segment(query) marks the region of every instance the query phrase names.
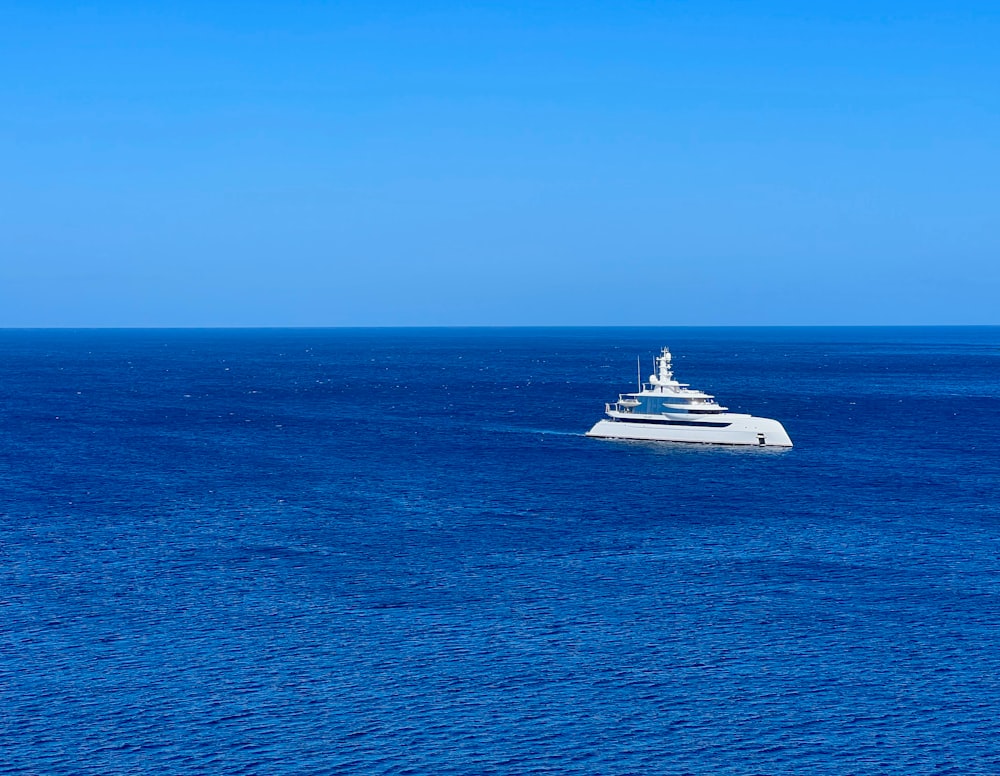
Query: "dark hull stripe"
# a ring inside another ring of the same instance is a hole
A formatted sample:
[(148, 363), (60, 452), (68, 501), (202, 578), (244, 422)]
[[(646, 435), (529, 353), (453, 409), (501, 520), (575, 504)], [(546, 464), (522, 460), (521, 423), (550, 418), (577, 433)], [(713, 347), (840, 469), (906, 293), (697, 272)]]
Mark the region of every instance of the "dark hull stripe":
[(651, 419), (626, 419), (614, 418), (612, 422), (622, 423), (655, 425), (700, 427), (723, 428), (731, 426), (731, 423), (725, 423), (698, 421), (653, 420)]

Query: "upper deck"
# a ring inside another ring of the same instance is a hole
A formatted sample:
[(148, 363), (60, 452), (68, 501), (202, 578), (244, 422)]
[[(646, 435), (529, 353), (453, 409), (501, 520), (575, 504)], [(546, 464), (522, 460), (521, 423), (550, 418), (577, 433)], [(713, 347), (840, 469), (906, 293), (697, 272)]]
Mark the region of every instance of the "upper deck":
[(621, 393), (617, 402), (605, 404), (608, 415), (615, 413), (630, 413), (651, 415), (668, 414), (716, 414), (724, 412), (728, 409), (716, 403), (713, 395), (690, 388), (689, 384), (681, 383), (674, 379), (672, 368), (672, 357), (668, 348), (664, 347), (661, 353), (656, 359), (656, 372), (649, 376), (649, 383), (640, 383), (640, 390), (633, 393)]

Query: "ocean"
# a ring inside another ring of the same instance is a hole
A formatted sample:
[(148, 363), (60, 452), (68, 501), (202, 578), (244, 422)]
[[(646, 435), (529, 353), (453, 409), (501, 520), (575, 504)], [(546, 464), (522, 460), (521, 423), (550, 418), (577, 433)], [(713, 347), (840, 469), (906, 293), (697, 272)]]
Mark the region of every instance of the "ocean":
[[(1000, 327), (975, 328), (746, 328), (167, 330), (0, 331), (0, 774), (1000, 774)], [(637, 354), (647, 375), (661, 345), (671, 346), (677, 378), (716, 395), (729, 408), (781, 420), (796, 446), (787, 450), (618, 442), (584, 437), (611, 399), (634, 386)]]

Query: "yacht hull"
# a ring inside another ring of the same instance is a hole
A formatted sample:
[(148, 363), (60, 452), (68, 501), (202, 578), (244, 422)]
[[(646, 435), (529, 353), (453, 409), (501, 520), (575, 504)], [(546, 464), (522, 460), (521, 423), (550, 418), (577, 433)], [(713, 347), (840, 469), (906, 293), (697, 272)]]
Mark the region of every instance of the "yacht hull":
[(793, 447), (790, 438), (780, 422), (771, 419), (745, 416), (722, 428), (695, 427), (656, 423), (639, 423), (622, 420), (600, 420), (586, 435), (592, 437), (628, 440), (680, 442), (693, 443), (766, 447)]

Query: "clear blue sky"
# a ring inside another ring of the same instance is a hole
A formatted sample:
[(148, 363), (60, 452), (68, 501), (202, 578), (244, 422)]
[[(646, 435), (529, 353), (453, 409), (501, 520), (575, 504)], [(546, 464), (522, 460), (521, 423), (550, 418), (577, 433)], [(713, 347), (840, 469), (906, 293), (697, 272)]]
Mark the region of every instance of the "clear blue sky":
[(0, 326), (819, 324), (999, 324), (1000, 314), (1000, 9), (997, 3), (857, 2), (273, 2), (47, 2), (0, 2)]

